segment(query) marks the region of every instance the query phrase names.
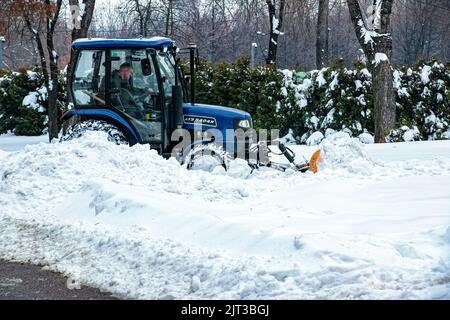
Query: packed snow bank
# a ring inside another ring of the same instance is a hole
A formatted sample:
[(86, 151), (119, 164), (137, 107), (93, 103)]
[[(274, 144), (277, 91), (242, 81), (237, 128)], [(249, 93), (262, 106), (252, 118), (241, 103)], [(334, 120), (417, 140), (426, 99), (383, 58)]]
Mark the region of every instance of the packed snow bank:
[[(65, 143), (29, 145), (20, 151), (4, 155), (0, 162), (0, 257), (43, 264), (79, 279), (82, 284), (93, 285), (128, 298), (212, 298), (237, 299), (282, 298), (422, 298), (450, 299), (450, 243), (448, 239), (450, 224), (450, 155), (433, 158), (422, 164), (420, 158), (389, 162), (373, 161), (368, 155), (380, 155), (392, 150), (383, 147), (374, 154), (367, 152), (373, 145), (364, 145), (344, 134), (330, 135), (319, 145), (325, 155), (319, 174), (261, 170), (249, 174), (241, 161), (232, 162), (234, 169), (228, 172), (187, 171), (173, 159), (165, 160), (145, 146), (117, 146), (107, 141), (103, 133), (91, 132), (85, 138)], [(298, 156), (317, 147), (292, 146)], [(417, 144), (416, 154), (420, 157), (423, 144)]]

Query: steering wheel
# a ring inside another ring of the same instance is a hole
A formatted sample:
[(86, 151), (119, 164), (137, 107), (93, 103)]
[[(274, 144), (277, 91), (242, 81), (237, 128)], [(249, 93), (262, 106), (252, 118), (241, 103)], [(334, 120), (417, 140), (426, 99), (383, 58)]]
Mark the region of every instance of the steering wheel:
[(136, 100), (140, 101), (144, 103), (146, 103), (149, 97), (150, 97), (152, 96), (148, 93), (143, 93), (139, 95), (136, 98)]
[[(143, 102), (147, 102), (150, 97), (156, 93), (150, 88), (146, 88), (144, 93), (138, 95), (137, 99)], [(152, 90), (151, 92), (148, 90)]]
[(124, 88), (120, 88), (120, 95), (117, 97), (120, 103), (120, 107), (124, 110), (121, 110), (132, 115), (138, 115), (139, 113), (139, 117), (143, 117), (143, 108), (142, 104), (138, 102), (134, 96), (130, 93), (130, 91)]
[(120, 96), (119, 96), (121, 100), (123, 106), (124, 104), (122, 100), (122, 97), (125, 97), (127, 101), (131, 102), (132, 104), (137, 105), (137, 102), (134, 97), (129, 90), (124, 88), (120, 88)]

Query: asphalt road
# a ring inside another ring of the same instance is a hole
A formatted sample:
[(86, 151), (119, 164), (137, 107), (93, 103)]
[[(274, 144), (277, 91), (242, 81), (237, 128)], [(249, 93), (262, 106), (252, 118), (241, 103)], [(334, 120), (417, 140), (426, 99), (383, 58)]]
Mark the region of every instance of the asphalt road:
[(110, 300), (117, 299), (110, 294), (102, 292), (98, 289), (81, 286), (79, 290), (79, 284), (71, 282), (68, 278), (60, 274), (49, 271), (42, 270), (42, 267), (26, 264), (17, 263), (0, 260), (0, 300), (94, 300)]

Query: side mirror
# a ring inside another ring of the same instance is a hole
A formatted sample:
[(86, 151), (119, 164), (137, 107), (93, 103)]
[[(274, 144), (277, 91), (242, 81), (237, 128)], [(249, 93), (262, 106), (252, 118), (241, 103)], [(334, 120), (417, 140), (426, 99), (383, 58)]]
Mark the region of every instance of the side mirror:
[(152, 74), (151, 65), (150, 60), (147, 58), (145, 58), (141, 60), (141, 66), (142, 72), (144, 76), (148, 76)]

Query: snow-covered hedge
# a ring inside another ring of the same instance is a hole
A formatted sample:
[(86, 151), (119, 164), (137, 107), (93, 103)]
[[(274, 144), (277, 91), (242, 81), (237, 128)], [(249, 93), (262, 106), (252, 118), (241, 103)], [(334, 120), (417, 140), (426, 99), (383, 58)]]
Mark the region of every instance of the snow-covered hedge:
[(255, 128), (283, 128), (283, 134), (287, 133), (289, 128), (293, 128), (294, 132), (299, 132), (295, 126), (296, 122), (290, 119), (297, 119), (300, 115), (299, 109), (290, 107), (295, 103), (294, 97), (283, 88), (283, 74), (274, 69), (260, 66), (254, 69), (249, 68), (248, 60), (242, 59), (232, 64), (222, 63), (215, 65), (203, 62), (197, 74), (197, 100), (205, 103), (221, 105), (242, 109), (249, 112), (253, 117)]
[[(236, 63), (213, 65), (204, 63), (199, 73), (198, 89), (200, 102), (215, 103), (244, 109), (253, 115), (256, 128), (279, 128), (283, 134), (287, 134), (290, 128), (298, 142), (313, 144), (334, 131), (344, 131), (366, 143), (373, 143), (373, 104), (371, 88), (372, 76), (366, 67), (359, 62), (352, 70), (347, 69), (339, 62), (331, 67), (304, 73), (300, 73), (290, 70), (275, 70), (261, 66), (254, 69), (249, 68), (247, 61), (241, 60)], [(394, 86), (397, 97), (397, 118), (398, 128), (390, 134), (389, 141), (402, 141), (450, 138), (450, 93), (450, 67), (432, 60), (428, 63), (422, 62), (412, 68), (400, 68), (394, 72)]]
[[(47, 93), (42, 74), (38, 69), (22, 69), (17, 72), (0, 72), (0, 134), (8, 132), (11, 132), (17, 135), (39, 135), (46, 131), (47, 115)], [(63, 82), (63, 77), (62, 75), (58, 85), (60, 89), (58, 97), (58, 102), (61, 107), (64, 105), (65, 89)]]
[(371, 73), (365, 68), (349, 70), (338, 64), (333, 67), (309, 72), (304, 79), (298, 79), (295, 72), (287, 70), (280, 71), (284, 74), (283, 85), (294, 94), (296, 102), (295, 107), (301, 110), (301, 119), (303, 130), (297, 133), (298, 141), (305, 142), (315, 132), (320, 132), (327, 136), (329, 132), (344, 130), (351, 135), (356, 136), (373, 132), (373, 121), (371, 83)]
[[(397, 93), (397, 113), (399, 129), (391, 134), (391, 141), (425, 140), (446, 139), (450, 139), (450, 64), (445, 65), (434, 61), (427, 63), (420, 63), (413, 68), (400, 68), (394, 72), (394, 86)], [(405, 140), (404, 132), (401, 138), (395, 135), (399, 131), (404, 131), (408, 132)]]
[[(304, 73), (296, 72), (292, 70), (278, 70), (262, 66), (252, 69), (245, 58), (233, 63), (212, 64), (203, 62), (199, 70), (197, 80), (197, 100), (201, 102), (229, 106), (245, 110), (252, 114), (256, 129), (280, 128), (282, 136), (289, 133), (299, 142), (313, 144), (334, 131), (344, 131), (366, 143), (373, 142), (373, 111), (371, 85), (372, 78), (370, 72), (360, 62), (351, 70), (346, 69), (340, 62), (331, 67)], [(394, 86), (397, 97), (397, 127), (388, 137), (388, 141), (402, 141), (436, 139), (450, 139), (450, 64), (445, 65), (435, 61), (421, 62), (412, 68), (402, 67), (394, 71)], [(40, 72), (25, 69), (18, 72), (0, 73), (0, 134), (11, 131), (18, 135), (40, 135), (46, 127), (46, 105), (47, 95)], [(60, 108), (64, 108), (65, 92), (64, 75), (62, 72), (58, 85), (58, 103)]]

